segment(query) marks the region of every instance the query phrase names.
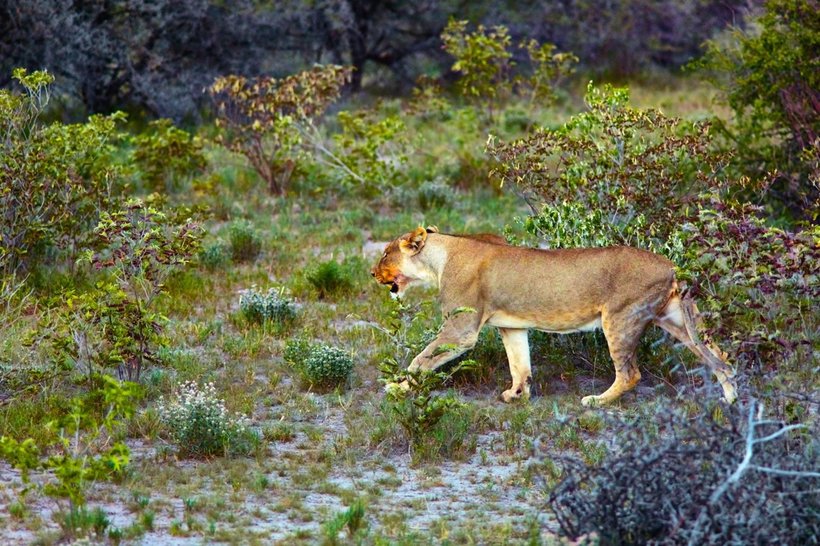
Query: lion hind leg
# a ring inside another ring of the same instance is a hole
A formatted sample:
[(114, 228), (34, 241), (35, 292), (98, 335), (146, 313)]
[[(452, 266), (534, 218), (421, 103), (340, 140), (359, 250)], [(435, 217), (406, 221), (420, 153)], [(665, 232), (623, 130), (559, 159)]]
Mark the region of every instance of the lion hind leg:
[(587, 396), (582, 399), (582, 405), (586, 406), (606, 404), (613, 401), (636, 386), (641, 378), (641, 373), (635, 361), (635, 352), (640, 338), (647, 324), (647, 320), (632, 313), (627, 316), (614, 315), (602, 312), (602, 325), (616, 373), (614, 382), (605, 392), (600, 395)]
[(528, 340), (528, 331), (523, 329), (498, 328), (506, 351), (512, 378), (512, 387), (502, 393), (502, 399), (506, 402), (519, 398), (528, 399), (530, 395), (531, 371), (530, 351)]
[(697, 356), (699, 360), (708, 366), (717, 379), (723, 390), (726, 401), (732, 404), (737, 398), (737, 389), (735, 379), (735, 373), (726, 362), (726, 356), (721, 350), (711, 343), (701, 341), (698, 332), (698, 310), (691, 298), (681, 298), (676, 295), (671, 298), (662, 315), (655, 319), (656, 324), (677, 339), (693, 353)]

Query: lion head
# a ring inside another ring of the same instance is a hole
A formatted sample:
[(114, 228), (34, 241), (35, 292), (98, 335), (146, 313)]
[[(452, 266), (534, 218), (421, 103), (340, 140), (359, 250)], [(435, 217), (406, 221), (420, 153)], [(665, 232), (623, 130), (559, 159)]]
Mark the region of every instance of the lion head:
[(438, 229), (432, 226), (427, 228), (420, 227), (413, 231), (405, 234), (390, 242), (386, 247), (380, 260), (371, 270), (371, 275), (381, 284), (389, 287), (392, 297), (400, 297), (413, 282), (422, 280), (417, 267), (412, 260), (424, 247), (428, 233), (437, 233)]

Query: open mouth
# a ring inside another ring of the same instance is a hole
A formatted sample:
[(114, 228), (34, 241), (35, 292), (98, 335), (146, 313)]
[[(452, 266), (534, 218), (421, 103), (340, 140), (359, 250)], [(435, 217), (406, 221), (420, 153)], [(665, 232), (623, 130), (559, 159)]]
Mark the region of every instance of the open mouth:
[(399, 290), (399, 285), (395, 282), (390, 282), (392, 283), (388, 283), (390, 287), (390, 292), (394, 294), (397, 294)]

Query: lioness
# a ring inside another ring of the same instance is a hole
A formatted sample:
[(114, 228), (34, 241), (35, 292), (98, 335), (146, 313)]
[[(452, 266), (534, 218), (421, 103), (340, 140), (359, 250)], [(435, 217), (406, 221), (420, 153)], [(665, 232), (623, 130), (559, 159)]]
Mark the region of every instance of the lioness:
[[(564, 333), (603, 329), (615, 367), (615, 383), (601, 395), (583, 397), (582, 405), (609, 403), (634, 387), (641, 377), (633, 355), (647, 324), (654, 323), (679, 340), (709, 366), (723, 388), (725, 399), (731, 403), (736, 397), (734, 374), (718, 348), (700, 342), (695, 325), (696, 309), (691, 300), (680, 297), (672, 263), (662, 256), (630, 247), (546, 250), (510, 246), (499, 236), (455, 236), (439, 233), (436, 227), (419, 228), (389, 243), (371, 274), (378, 282), (389, 286), (393, 296), (401, 296), (409, 286), (419, 284), (439, 287), (442, 310), (447, 318), (438, 337), (413, 359), (409, 369), (435, 369), (473, 347), (483, 326), (489, 324), (499, 329), (508, 358), (513, 385), (501, 395), (504, 401), (530, 395), (531, 374), (528, 329)], [(469, 307), (476, 312), (451, 313), (460, 307)], [(437, 348), (445, 345), (455, 348), (443, 352)]]

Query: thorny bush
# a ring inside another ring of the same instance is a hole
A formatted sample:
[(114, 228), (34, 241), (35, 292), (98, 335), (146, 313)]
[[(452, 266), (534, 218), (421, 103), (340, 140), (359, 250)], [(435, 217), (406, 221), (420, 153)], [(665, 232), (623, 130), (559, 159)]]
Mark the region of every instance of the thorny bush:
[(709, 544), (818, 544), (820, 501), (820, 447), (816, 420), (810, 425), (788, 425), (782, 420), (765, 418), (763, 407), (753, 399), (746, 404), (730, 408), (725, 414), (717, 409), (699, 408), (694, 420), (678, 409), (668, 408), (636, 420), (612, 420), (609, 426), (618, 442), (600, 465), (589, 466), (579, 459), (564, 458), (561, 462), (565, 477), (549, 494), (548, 503), (560, 526), (561, 534), (573, 538), (596, 535), (601, 544)]

